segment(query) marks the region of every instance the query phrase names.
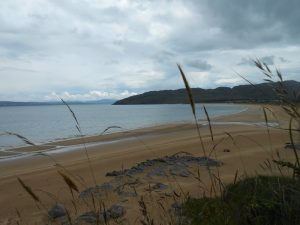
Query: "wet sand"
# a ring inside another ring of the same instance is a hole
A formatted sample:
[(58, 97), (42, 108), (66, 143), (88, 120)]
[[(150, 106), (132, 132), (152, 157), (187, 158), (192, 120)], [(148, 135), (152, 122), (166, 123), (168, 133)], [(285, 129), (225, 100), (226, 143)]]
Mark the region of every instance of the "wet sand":
[[(16, 217), (16, 208), (20, 211), (23, 219), (32, 223), (46, 219), (45, 210), (38, 210), (30, 196), (25, 192), (17, 181), (18, 176), (34, 190), (41, 199), (44, 207), (48, 209), (57, 201), (65, 203), (67, 207), (72, 207), (70, 202), (72, 198), (66, 185), (57, 171), (61, 171), (69, 174), (76, 180), (81, 191), (89, 187), (106, 182), (112, 182), (112, 178), (105, 176), (107, 172), (126, 169), (146, 160), (162, 157), (180, 152), (187, 152), (196, 156), (204, 156), (196, 129), (195, 124), (169, 124), (126, 132), (68, 140), (51, 143), (52, 146), (33, 146), (11, 150), (25, 155), (0, 161), (0, 203), (1, 207), (0, 214), (0, 224), (7, 224), (10, 218)], [(276, 173), (279, 171), (263, 169), (264, 162), (276, 157), (277, 151), (284, 159), (293, 160), (293, 151), (284, 148), (285, 143), (289, 141), (288, 132), (273, 127), (268, 129), (264, 126), (265, 120), (260, 105), (249, 105), (247, 111), (232, 115), (224, 116), (212, 119), (213, 141), (207, 124), (201, 126), (200, 130), (207, 155), (222, 162), (222, 166), (213, 169), (220, 177), (225, 184), (233, 180), (237, 170), (239, 175), (252, 175), (256, 173)], [(131, 197), (108, 195), (104, 200), (107, 205), (118, 203), (123, 204), (127, 210), (126, 216), (132, 223), (139, 213), (138, 202), (139, 198), (147, 192), (145, 187), (156, 182), (167, 183), (169, 192), (182, 189), (194, 196), (202, 196), (203, 192), (210, 189), (209, 176), (205, 167), (199, 167), (190, 169), (201, 174), (201, 179), (207, 186), (199, 188), (199, 182), (193, 176), (185, 177), (146, 177), (141, 173), (137, 178), (143, 182), (135, 188), (139, 196)], [(287, 120), (279, 106), (269, 106), (280, 119), (279, 126), (286, 126)], [(279, 122), (269, 114), (269, 122), (275, 125)], [(156, 193), (159, 199), (164, 193)]]

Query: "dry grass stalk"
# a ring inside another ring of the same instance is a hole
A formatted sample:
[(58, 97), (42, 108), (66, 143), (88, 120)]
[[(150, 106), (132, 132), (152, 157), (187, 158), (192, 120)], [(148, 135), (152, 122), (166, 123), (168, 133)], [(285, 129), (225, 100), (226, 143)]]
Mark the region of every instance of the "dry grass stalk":
[(141, 198), (138, 202), (140, 207), (140, 211), (143, 217), (144, 218), (140, 220), (140, 221), (142, 225), (154, 225), (154, 223), (153, 219), (150, 218), (148, 210), (145, 202), (142, 196)]
[(71, 190), (75, 190), (73, 191), (79, 192), (79, 189), (73, 180), (68, 176), (60, 171), (58, 171), (59, 174), (63, 179), (67, 185), (70, 189)]
[(17, 137), (18, 138), (24, 142), (29, 145), (36, 146), (35, 143), (34, 143), (27, 138), (19, 134), (11, 132), (4, 132), (0, 134), (0, 136), (6, 135), (13, 136)]
[(135, 132), (124, 128), (120, 126), (112, 125), (114, 126), (110, 126), (103, 130), (100, 135), (102, 135), (106, 133), (108, 133), (106, 132), (112, 129), (120, 129), (125, 136), (125, 134), (129, 134), (131, 135), (147, 149), (147, 150), (152, 151), (154, 150), (148, 146), (142, 139), (141, 137), (140, 139), (138, 132)]
[[(263, 63), (257, 59), (253, 61), (257, 68), (259, 68), (267, 77), (266, 81), (273, 85), (275, 93), (278, 97), (281, 103), (282, 108), (290, 117), (288, 130), (292, 148), (294, 153), (295, 159), (295, 166), (293, 167), (280, 160), (274, 160), (272, 161), (279, 165), (283, 167), (282, 162), (284, 165), (284, 167), (289, 167), (293, 169), (294, 173), (298, 173), (297, 172), (296, 168), (300, 169), (300, 163), (299, 158), (295, 144), (294, 135), (295, 131), (299, 137), (300, 131), (300, 118), (299, 103), (299, 99), (300, 93), (292, 93), (293, 99), (284, 84), (283, 79), (282, 73), (276, 68), (274, 72), (268, 67), (266, 63)], [(293, 129), (293, 124), (294, 120), (298, 126), (296, 129)], [(274, 86), (275, 82), (278, 86)], [(264, 112), (266, 115), (265, 111)]]
[(295, 157), (297, 166), (298, 166), (299, 169), (300, 167), (300, 163), (299, 158), (296, 147), (295, 146), (294, 139), (293, 135), (292, 128), (293, 117), (291, 117), (289, 123), (289, 135), (292, 147)]
[(78, 119), (77, 119), (76, 115), (67, 102), (65, 101), (61, 98), (60, 99), (65, 106), (67, 106), (68, 110), (71, 112), (72, 116), (76, 123), (76, 127), (80, 134), (81, 134), (81, 130)]
[(86, 158), (87, 158), (89, 167), (94, 184), (96, 185), (96, 180), (94, 171), (92, 167), (91, 161), (88, 153), (84, 139), (84, 135), (83, 134), (78, 120), (75, 113), (74, 112), (71, 108), (68, 103), (61, 98), (60, 99), (65, 106), (67, 107), (71, 114), (75, 122), (75, 125), (79, 133), (82, 140), (83, 140), (83, 144), (85, 152)]
[(266, 127), (267, 131), (268, 137), (270, 148), (270, 155), (272, 158), (272, 153), (271, 153), (273, 148), (272, 143), (270, 131), (269, 127), (269, 123), (268, 119), (267, 112), (266, 113), (267, 108), (263, 107), (263, 113)]
[(200, 131), (199, 125), (197, 120), (196, 111), (195, 103), (193, 98), (192, 91), (185, 75), (180, 65), (178, 63), (177, 65), (179, 70), (182, 78), (183, 79), (186, 91), (187, 91), (190, 104), (195, 122), (197, 130), (197, 131), (200, 141), (203, 153), (205, 157), (207, 156), (206, 152), (202, 138)]
[(22, 217), (20, 212), (16, 207), (15, 211), (16, 210), (17, 219), (16, 220), (17, 225), (20, 225), (22, 222)]
[(17, 177), (18, 182), (20, 183), (23, 188), (32, 198), (35, 202), (39, 202), (39, 203), (41, 202), (38, 196), (34, 193), (30, 187), (25, 184), (21, 178)]
[(205, 106), (203, 104), (203, 108), (208, 122), (210, 133), (211, 139), (214, 143), (214, 137), (212, 129), (211, 122), (210, 118)]
[(106, 133), (108, 131), (112, 129), (122, 129), (120, 130), (124, 129), (122, 127), (113, 125), (114, 126), (110, 126), (103, 130), (100, 135), (102, 135)]

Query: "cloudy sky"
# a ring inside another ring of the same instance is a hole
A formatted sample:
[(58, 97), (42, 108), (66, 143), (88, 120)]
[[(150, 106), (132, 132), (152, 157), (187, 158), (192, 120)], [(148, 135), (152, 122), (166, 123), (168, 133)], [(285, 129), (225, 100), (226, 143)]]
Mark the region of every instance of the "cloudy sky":
[(300, 63), (300, 0), (255, 0), (251, 1), (233, 0), (116, 0), (6, 0), (0, 2), (0, 100), (25, 101), (42, 101), (57, 100), (57, 95), (69, 100), (90, 100), (108, 98), (121, 98), (151, 90), (172, 89), (182, 88), (183, 86), (175, 63), (181, 64), (193, 87), (212, 88), (219, 86), (234, 86), (245, 82), (235, 74), (241, 74), (256, 83), (262, 82), (262, 76), (253, 65), (250, 59), (259, 58), (272, 66), (279, 68), (284, 74), (285, 79), (294, 79), (299, 81)]

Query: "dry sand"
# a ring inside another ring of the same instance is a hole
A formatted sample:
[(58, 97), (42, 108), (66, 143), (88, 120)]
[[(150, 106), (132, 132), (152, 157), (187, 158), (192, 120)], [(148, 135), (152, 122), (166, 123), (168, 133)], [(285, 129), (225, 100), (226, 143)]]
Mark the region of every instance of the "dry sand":
[[(96, 183), (111, 182), (113, 178), (104, 176), (109, 171), (126, 169), (146, 160), (174, 154), (182, 151), (190, 153), (196, 156), (204, 156), (197, 133), (197, 131), (194, 124), (169, 124), (154, 127), (136, 130), (130, 132), (91, 137), (80, 139), (63, 141), (51, 144), (55, 146), (69, 146), (69, 150), (61, 147), (59, 151), (48, 151), (45, 155), (37, 154), (12, 160), (0, 161), (0, 224), (7, 224), (10, 218), (16, 218), (16, 208), (20, 211), (23, 220), (31, 224), (46, 219), (46, 210), (57, 201), (65, 203), (73, 214), (70, 191), (57, 171), (62, 171), (72, 175), (81, 190), (95, 185), (92, 174), (94, 174)], [(292, 150), (284, 149), (285, 142), (289, 142), (288, 132), (270, 127), (270, 136), (266, 127), (256, 125), (264, 123), (264, 117), (260, 105), (249, 105), (247, 111), (232, 115), (224, 116), (212, 119), (213, 142), (207, 125), (201, 127), (201, 133), (206, 151), (213, 158), (220, 160), (224, 164), (217, 169), (213, 168), (213, 173), (220, 173), (220, 177), (225, 184), (233, 181), (237, 170), (240, 176), (251, 175), (258, 173), (278, 173), (276, 170), (263, 169), (264, 162), (276, 157), (276, 151), (285, 159), (293, 160)], [(182, 196), (181, 189), (193, 196), (202, 196), (204, 191), (208, 194), (211, 189), (207, 169), (202, 167), (192, 169), (195, 174), (199, 172), (202, 182), (197, 181), (193, 176), (187, 177), (169, 177), (147, 178), (142, 174), (135, 178), (143, 182), (136, 186), (137, 197), (118, 196), (113, 194), (108, 194), (103, 198), (106, 205), (117, 203), (124, 205), (127, 210), (126, 216), (132, 224), (138, 216), (139, 212), (137, 200), (143, 195), (148, 195), (145, 199), (151, 205), (150, 210), (163, 211), (157, 207), (157, 199), (167, 200), (168, 196), (174, 196), (173, 189)], [(17, 181), (18, 176), (42, 199), (43, 205), (39, 210), (32, 198), (28, 195)], [(167, 190), (153, 193), (154, 197), (146, 191), (146, 187), (157, 182), (162, 182), (168, 185)], [(18, 152), (31, 152), (46, 150), (50, 146), (26, 147), (14, 150)], [(281, 126), (286, 126), (286, 119), (279, 106), (269, 106), (280, 118)], [(90, 161), (90, 165), (82, 143), (86, 143), (86, 148)], [(276, 120), (269, 113), (269, 120), (276, 123)], [(79, 208), (89, 208), (77, 202)]]

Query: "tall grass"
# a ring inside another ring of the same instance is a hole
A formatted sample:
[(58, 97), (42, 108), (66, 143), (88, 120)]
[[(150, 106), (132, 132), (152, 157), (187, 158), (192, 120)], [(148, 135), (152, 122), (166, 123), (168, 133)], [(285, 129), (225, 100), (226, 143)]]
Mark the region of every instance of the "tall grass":
[[(188, 97), (192, 111), (193, 116), (194, 118), (194, 122), (196, 126), (197, 133), (200, 141), (200, 145), (204, 156), (208, 161), (206, 150), (201, 133), (200, 127), (198, 123), (196, 111), (196, 107), (192, 92), (192, 89), (191, 89), (188, 81), (184, 72), (179, 64), (177, 64), (177, 66), (179, 70), (183, 81), (185, 86), (186, 92), (187, 90)], [(212, 172), (209, 165), (207, 165), (206, 167), (210, 178), (211, 184), (211, 188), (210, 193), (215, 195), (217, 194), (216, 185), (216, 181), (218, 177), (215, 176)], [(206, 106), (203, 106), (205, 114), (209, 124), (209, 126), (212, 142), (213, 140), (213, 136), (212, 129), (209, 116), (205, 107)]]
[[(178, 63), (177, 66), (179, 70), (185, 86), (185, 88), (187, 92), (190, 104), (192, 111), (192, 112), (194, 119), (195, 124), (197, 129), (198, 135), (200, 142), (203, 153), (205, 157), (207, 156), (205, 148), (199, 126), (196, 113), (196, 109), (195, 102), (193, 96), (192, 91), (190, 87), (189, 83), (180, 65)], [(205, 111), (207, 114), (206, 110)]]
[[(220, 197), (195, 199), (191, 198), (186, 201), (183, 208), (183, 213), (186, 219), (184, 224), (204, 225), (213, 224), (218, 225), (225, 224), (232, 225), (243, 224), (250, 225), (254, 224), (261, 225), (271, 225), (275, 224), (282, 225), (293, 225), (300, 224), (300, 216), (299, 212), (300, 204), (300, 192), (299, 159), (294, 136), (300, 134), (300, 114), (299, 99), (300, 93), (293, 93), (291, 98), (290, 91), (284, 86), (284, 82), (282, 74), (277, 68), (274, 72), (267, 64), (256, 59), (254, 62), (255, 66), (267, 77), (264, 80), (274, 87), (274, 93), (280, 100), (282, 108), (290, 118), (289, 119), (288, 129), (282, 129), (288, 132), (294, 156), (295, 163), (285, 161), (280, 158), (276, 160), (272, 157), (272, 162), (278, 166), (279, 170), (286, 167), (293, 170), (293, 174), (292, 178), (285, 175), (279, 176), (261, 176), (247, 177), (238, 181), (236, 172), (233, 184), (225, 187), (222, 191)], [(267, 110), (273, 112), (266, 107), (262, 107), (271, 150), (272, 152), (272, 144), (268, 122)], [(267, 167), (272, 170), (271, 162), (267, 160)], [(249, 84), (254, 84), (242, 76)]]
[[(295, 162), (293, 166), (288, 162), (274, 160), (272, 161), (280, 166), (284, 166), (293, 169), (294, 174), (298, 174), (299, 169), (300, 167), (300, 163), (298, 154), (295, 143), (295, 135), (298, 141), (300, 140), (300, 106), (299, 102), (300, 98), (300, 93), (292, 92), (285, 87), (282, 73), (278, 69), (272, 70), (269, 67), (266, 63), (259, 61), (261, 60), (255, 59), (254, 63), (259, 70), (264, 74), (266, 78), (264, 80), (269, 83), (273, 87), (276, 94), (280, 101), (282, 109), (284, 110), (289, 117), (289, 121), (288, 130), (290, 140), (295, 159)], [(296, 124), (296, 128), (292, 127)], [(266, 114), (264, 110), (265, 116), (266, 118)]]
[(62, 102), (68, 109), (72, 116), (75, 122), (75, 126), (80, 135), (80, 137), (82, 141), (83, 147), (84, 145), (84, 150), (86, 157), (88, 161), (88, 165), (90, 170), (90, 173), (92, 177), (95, 186), (97, 184), (95, 174), (92, 165), (90, 157), (88, 151), (86, 147), (86, 143), (85, 142), (83, 133), (79, 122), (76, 115), (72, 109), (67, 102), (60, 98)]

